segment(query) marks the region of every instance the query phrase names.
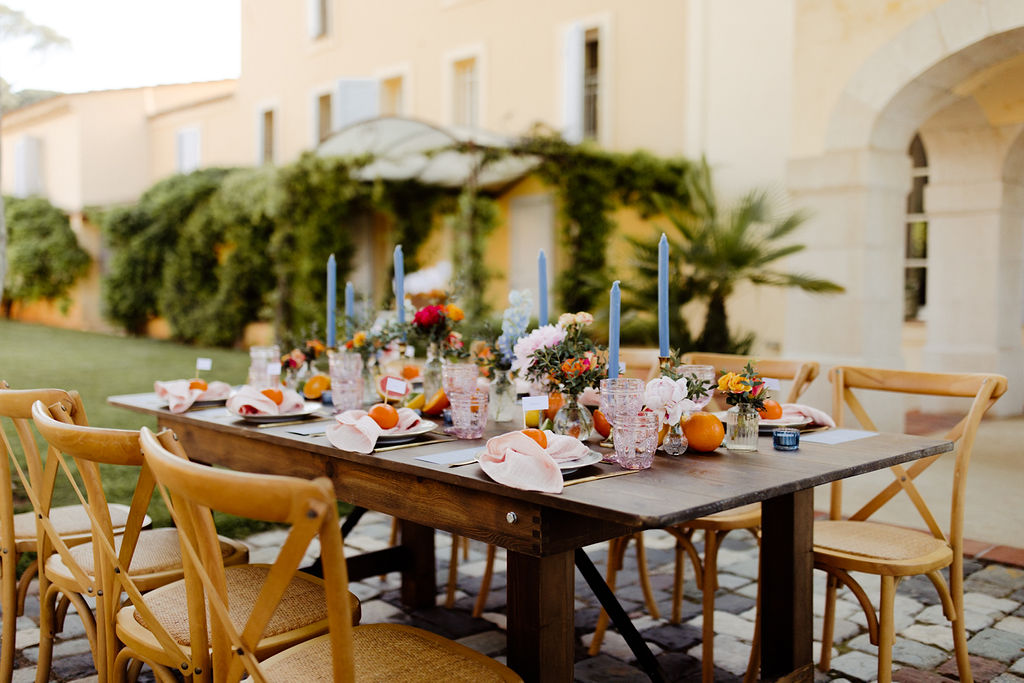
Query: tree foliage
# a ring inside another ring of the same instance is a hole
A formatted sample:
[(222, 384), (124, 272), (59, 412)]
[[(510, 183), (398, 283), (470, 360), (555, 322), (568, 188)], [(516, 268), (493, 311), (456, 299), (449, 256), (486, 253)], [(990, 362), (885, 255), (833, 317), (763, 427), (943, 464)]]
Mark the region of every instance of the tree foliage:
[(6, 197), (4, 211), (9, 237), (6, 255), (9, 261), (3, 295), (4, 311), (9, 314), (13, 301), (28, 302), (43, 299), (57, 299), (65, 309), (69, 302), (67, 295), (74, 282), (87, 272), (91, 259), (79, 245), (66, 214), (41, 197), (22, 198)]

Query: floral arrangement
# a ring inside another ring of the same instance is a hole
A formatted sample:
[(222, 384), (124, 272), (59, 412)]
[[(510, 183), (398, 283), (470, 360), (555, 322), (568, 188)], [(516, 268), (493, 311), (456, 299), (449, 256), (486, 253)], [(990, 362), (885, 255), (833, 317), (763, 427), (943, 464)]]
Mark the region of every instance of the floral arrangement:
[(286, 354), (282, 356), (281, 361), (282, 365), (285, 369), (292, 370), (298, 369), (310, 361), (314, 361), (318, 358), (326, 351), (326, 347), (324, 343), (318, 339), (305, 340), (301, 347), (296, 347)]
[(529, 323), (532, 306), (532, 297), (529, 290), (514, 290), (509, 293), (509, 307), (505, 309), (502, 318), (501, 332), (499, 336), (476, 341), (473, 345), (472, 354), (478, 364), (482, 366), (486, 375), (490, 375), (492, 369), (507, 371), (511, 369), (516, 357), (515, 352), (515, 345), (525, 334)]
[(451, 302), (445, 305), (435, 304), (422, 307), (414, 314), (411, 326), (413, 333), (427, 344), (437, 344), (444, 355), (467, 356), (468, 352), (463, 342), (461, 333), (454, 330), (454, 324), (464, 320), (464, 312), (456, 305)]
[(700, 410), (697, 399), (709, 393), (713, 389), (714, 384), (694, 376), (684, 376), (675, 370), (676, 366), (669, 368), (665, 366), (663, 376), (651, 380), (646, 386), (644, 401), (646, 407), (658, 413), (662, 424), (677, 424), (681, 419), (683, 414)]
[(397, 354), (397, 341), (402, 337), (403, 331), (402, 326), (394, 322), (389, 322), (381, 325), (361, 325), (362, 329), (355, 331), (352, 336), (340, 345), (345, 349), (359, 353), (363, 360), (364, 365), (368, 365), (371, 360), (377, 358), (379, 353), (394, 350)]
[(568, 396), (579, 396), (587, 387), (596, 387), (601, 379), (606, 376), (606, 361), (599, 353), (600, 349), (584, 333), (584, 327), (593, 322), (593, 316), (585, 312), (562, 314), (556, 326), (545, 326), (520, 339), (514, 346), (515, 359), (511, 369), (520, 371), (527, 379), (546, 382)]
[(726, 395), (726, 402), (731, 406), (748, 405), (759, 411), (763, 410), (765, 397), (765, 382), (757, 373), (752, 363), (748, 362), (743, 370), (739, 373), (723, 372), (718, 381), (718, 389)]

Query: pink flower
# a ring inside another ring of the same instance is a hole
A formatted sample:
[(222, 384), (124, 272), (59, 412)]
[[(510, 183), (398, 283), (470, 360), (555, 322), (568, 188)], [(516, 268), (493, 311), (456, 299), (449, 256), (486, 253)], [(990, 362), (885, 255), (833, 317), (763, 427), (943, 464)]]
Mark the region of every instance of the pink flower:
[(526, 336), (519, 339), (512, 350), (515, 356), (511, 367), (512, 371), (519, 371), (521, 375), (532, 365), (531, 355), (538, 349), (551, 347), (561, 343), (565, 337), (565, 330), (559, 326), (548, 325), (538, 328)]

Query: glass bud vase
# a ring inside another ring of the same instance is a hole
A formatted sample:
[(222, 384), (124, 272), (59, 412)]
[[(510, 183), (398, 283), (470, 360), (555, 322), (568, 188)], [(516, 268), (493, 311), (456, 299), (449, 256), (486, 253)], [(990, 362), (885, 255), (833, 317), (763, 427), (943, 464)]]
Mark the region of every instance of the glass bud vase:
[(684, 454), (688, 446), (688, 439), (683, 433), (681, 423), (677, 423), (673, 425), (670, 425), (662, 443), (662, 448), (666, 454), (675, 456)]
[(508, 422), (514, 420), (517, 414), (516, 405), (516, 390), (507, 370), (494, 369), (495, 376), (490, 385), (489, 409), (491, 418), (496, 422)]
[(552, 431), (558, 434), (572, 436), (582, 441), (587, 440), (593, 432), (594, 424), (589, 409), (579, 403), (578, 396), (566, 395), (563, 403), (554, 416)]
[(426, 353), (426, 361), (422, 371), (423, 391), (424, 395), (428, 401), (442, 388), (442, 361), (437, 343), (433, 342), (428, 345)]
[(738, 451), (756, 451), (757, 447), (759, 428), (759, 414), (751, 405), (741, 404), (732, 407), (727, 411), (726, 446), (729, 450)]

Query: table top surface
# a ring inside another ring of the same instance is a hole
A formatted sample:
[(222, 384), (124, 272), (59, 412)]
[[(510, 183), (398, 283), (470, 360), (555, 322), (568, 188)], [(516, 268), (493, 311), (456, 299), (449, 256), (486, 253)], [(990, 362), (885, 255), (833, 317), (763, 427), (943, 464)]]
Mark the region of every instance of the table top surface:
[[(946, 440), (899, 434), (881, 434), (833, 445), (802, 441), (798, 451), (782, 452), (773, 450), (770, 437), (760, 437), (758, 452), (736, 453), (723, 448), (708, 454), (687, 454), (675, 457), (659, 453), (651, 469), (626, 476), (610, 477), (566, 487), (560, 495), (511, 489), (489, 479), (477, 464), (453, 468), (416, 459), (420, 456), (466, 450), (466, 461), (483, 448), (488, 437), (516, 429), (517, 423), (489, 424), (484, 438), (472, 441), (448, 441), (371, 454), (351, 453), (337, 449), (323, 436), (304, 436), (288, 433), (295, 425), (257, 427), (240, 421), (222, 406), (174, 414), (152, 393), (109, 396), (109, 404), (160, 418), (161, 424), (173, 429), (176, 423), (205, 428), (216, 434), (243, 436), (287, 449), (292, 449), (436, 480), (639, 528), (655, 528), (674, 524), (879, 469), (952, 450), (953, 444)], [(580, 475), (601, 473), (618, 469), (617, 465), (596, 465), (580, 471)], [(331, 423), (325, 413), (320, 424), (326, 428)], [(286, 461), (280, 473), (288, 473)]]

